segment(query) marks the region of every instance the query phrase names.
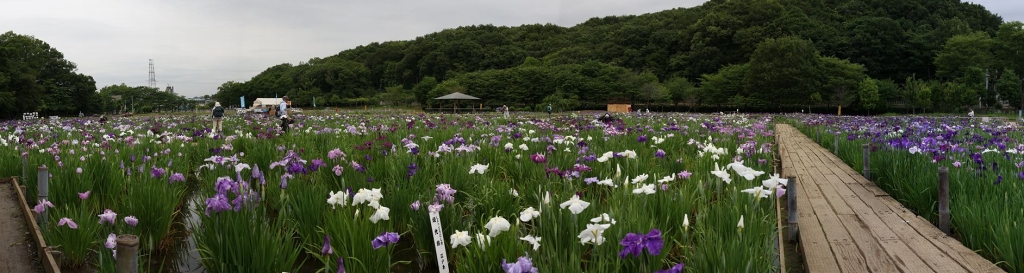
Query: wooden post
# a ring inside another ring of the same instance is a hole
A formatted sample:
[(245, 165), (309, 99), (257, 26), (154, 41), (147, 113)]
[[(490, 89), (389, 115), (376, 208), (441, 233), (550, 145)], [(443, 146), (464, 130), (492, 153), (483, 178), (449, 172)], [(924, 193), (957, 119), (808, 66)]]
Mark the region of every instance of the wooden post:
[(948, 235), (950, 234), (950, 220), (949, 197), (948, 167), (940, 167), (938, 170), (938, 209), (939, 219), (938, 228)]
[(862, 145), (863, 149), (863, 168), (862, 173), (865, 178), (869, 180), (871, 179), (870, 176), (870, 144), (864, 144)]
[(116, 248), (117, 252), (116, 259), (116, 273), (138, 273), (138, 249), (139, 241), (137, 236), (128, 234), (126, 235), (119, 235), (116, 240)]
[(773, 234), (773, 242), (774, 250), (772, 253), (773, 268), (779, 268), (780, 264), (780, 254), (781, 250), (780, 246), (779, 237), (778, 233), (774, 233), (776, 234)]
[(835, 134), (834, 139), (834, 156), (835, 154), (838, 158), (839, 140), (839, 134)]
[[(24, 184), (25, 179), (27, 179), (28, 160), (27, 156), (21, 156), (22, 166), (22, 174), (20, 179)], [(28, 149), (23, 149), (22, 153), (26, 153)]]
[(798, 227), (797, 186), (797, 178), (794, 176), (787, 177), (788, 182), (786, 186), (786, 192), (788, 204), (788, 214), (789, 236), (788, 241), (795, 242), (798, 238), (799, 233)]
[[(38, 168), (37, 189), (37, 204), (42, 201), (48, 199), (48, 169), (45, 165)], [(45, 210), (39, 214), (38, 222), (40, 227), (46, 227), (47, 214)]]

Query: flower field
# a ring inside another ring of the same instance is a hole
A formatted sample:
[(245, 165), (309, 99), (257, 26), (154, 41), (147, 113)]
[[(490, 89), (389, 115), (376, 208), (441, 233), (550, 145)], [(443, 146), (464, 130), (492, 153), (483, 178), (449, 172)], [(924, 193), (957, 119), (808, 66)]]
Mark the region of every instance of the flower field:
[[(45, 239), (64, 253), (62, 268), (86, 267), (113, 271), (113, 236), (133, 233), (141, 239), (142, 268), (148, 271), (175, 271), (179, 266), (163, 258), (184, 245), (197, 249), (205, 272), (437, 272), (440, 260), (456, 272), (717, 272), (776, 271), (776, 197), (785, 194), (784, 181), (773, 175), (772, 117), (764, 116), (663, 114), (618, 116), (616, 121), (602, 122), (590, 115), (544, 117), (518, 116), (510, 119), (485, 115), (442, 115), (361, 113), (313, 113), (298, 117), (289, 133), (280, 136), (277, 122), (260, 116), (226, 117), (223, 134), (213, 134), (205, 117), (186, 115), (114, 119), (102, 125), (94, 119), (67, 119), (43, 123), (16, 121), (0, 122), (0, 176), (20, 176), (23, 159), (28, 161), (27, 195), (36, 196), (36, 167), (45, 165), (50, 171), (48, 200), (31, 204), (37, 213), (46, 212)], [(1004, 224), (1019, 217), (1021, 191), (985, 182), (975, 189), (953, 188), (965, 194), (1016, 198), (1014, 210), (960, 203), (960, 210), (980, 209)], [(437, 213), (445, 258), (438, 259), (430, 212)], [(988, 236), (1009, 236), (1018, 230), (970, 238), (973, 242), (998, 244)], [(972, 230), (966, 219), (955, 215), (954, 222), (960, 231)], [(986, 160), (1003, 164), (1002, 153), (984, 154)], [(1001, 170), (1017, 185), (1009, 163)], [(988, 198), (978, 204), (1002, 204), (1002, 198)], [(957, 175), (973, 178), (973, 171)], [(996, 175), (988, 170), (982, 178)]]
[(804, 133), (831, 151), (834, 147), (835, 135), (839, 136), (839, 157), (856, 170), (863, 168), (862, 144), (871, 144), (870, 167), (872, 180), (881, 188), (919, 215), (936, 224), (938, 218), (937, 205), (938, 167), (949, 167), (950, 210), (952, 231), (964, 244), (1009, 272), (1024, 272), (1024, 198), (1024, 133), (1020, 127), (997, 120), (970, 119), (953, 117), (941, 118), (907, 117), (844, 117), (809, 115), (797, 115), (788, 118)]

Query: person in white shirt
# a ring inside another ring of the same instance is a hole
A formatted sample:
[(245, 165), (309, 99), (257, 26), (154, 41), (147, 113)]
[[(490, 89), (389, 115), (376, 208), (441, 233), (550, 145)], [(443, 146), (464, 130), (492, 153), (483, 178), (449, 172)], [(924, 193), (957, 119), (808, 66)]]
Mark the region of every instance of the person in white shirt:
[(503, 105), (502, 109), (504, 114), (504, 118), (509, 118), (509, 110), (507, 106), (508, 105)]
[(974, 112), (972, 108), (968, 114), (969, 117), (974, 117)]

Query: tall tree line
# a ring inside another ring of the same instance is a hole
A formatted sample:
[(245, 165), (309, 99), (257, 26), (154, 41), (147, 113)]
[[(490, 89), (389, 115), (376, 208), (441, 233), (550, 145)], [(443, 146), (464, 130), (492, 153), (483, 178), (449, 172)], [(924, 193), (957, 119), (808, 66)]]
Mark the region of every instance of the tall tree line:
[(193, 109), (195, 106), (182, 96), (160, 91), (154, 88), (140, 86), (130, 87), (123, 84), (107, 86), (98, 91), (93, 77), (77, 72), (76, 64), (64, 58), (63, 54), (43, 41), (27, 35), (6, 32), (0, 35), (0, 118), (19, 118), (21, 113), (38, 112), (43, 116), (53, 115), (74, 116), (80, 113), (87, 114), (131, 112), (142, 113)]
[(33, 37), (7, 32), (0, 35), (0, 117), (14, 117), (26, 112), (40, 112), (44, 115), (70, 115), (82, 112), (91, 113), (98, 110), (95, 82), (92, 77), (77, 72), (76, 64), (63, 58), (63, 54), (46, 43)]
[[(414, 40), (373, 43), (301, 63), (276, 65), (244, 82), (227, 82), (218, 89), (216, 100), (233, 103), (241, 96), (253, 98), (290, 95), (298, 106), (309, 105), (315, 96), (319, 105), (347, 105), (373, 102), (430, 104), (429, 95), (457, 89), (485, 97), (492, 104), (513, 102), (525, 105), (543, 103), (550, 95), (567, 100), (576, 96), (583, 104), (624, 97), (636, 103), (652, 102), (693, 106), (722, 105), (759, 108), (806, 105), (839, 105), (879, 110), (897, 107), (945, 110), (967, 107), (971, 89), (981, 98), (982, 107), (1006, 104), (1011, 94), (1000, 95), (1013, 87), (1010, 83), (1024, 61), (1011, 56), (1021, 31), (1014, 22), (1006, 23), (980, 5), (951, 0), (913, 0), (894, 2), (875, 0), (713, 0), (692, 8), (680, 8), (642, 15), (595, 18), (569, 28), (549, 24), (512, 27), (485, 25), (459, 27), (425, 35)], [(947, 71), (950, 62), (940, 58), (943, 53), (958, 49), (956, 40), (979, 39), (986, 34), (990, 45), (976, 50), (988, 52), (992, 61)], [(631, 80), (619, 81), (599, 77), (598, 83), (576, 80), (592, 78), (591, 69), (599, 66), (629, 74)], [(878, 90), (879, 101), (861, 103), (861, 82), (870, 77)], [(917, 90), (907, 89), (919, 81), (932, 92), (926, 105)], [(767, 76), (761, 72), (798, 78), (783, 81)], [(980, 74), (984, 88), (970, 87)], [(573, 87), (563, 81), (578, 81)], [(535, 76), (541, 70), (548, 75)]]

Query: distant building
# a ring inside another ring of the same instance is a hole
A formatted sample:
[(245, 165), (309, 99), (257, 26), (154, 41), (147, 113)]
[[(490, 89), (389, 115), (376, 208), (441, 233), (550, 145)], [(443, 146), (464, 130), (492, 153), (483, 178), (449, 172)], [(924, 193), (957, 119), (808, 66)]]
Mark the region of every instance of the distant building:
[(208, 99), (202, 96), (198, 96), (194, 97), (188, 98), (188, 100), (194, 102), (192, 103), (203, 104), (208, 103), (209, 101)]
[(165, 92), (173, 94), (175, 93), (174, 91), (174, 87), (168, 85), (165, 90)]

